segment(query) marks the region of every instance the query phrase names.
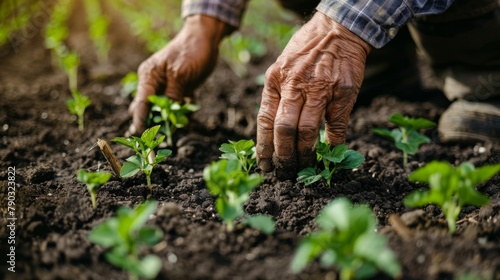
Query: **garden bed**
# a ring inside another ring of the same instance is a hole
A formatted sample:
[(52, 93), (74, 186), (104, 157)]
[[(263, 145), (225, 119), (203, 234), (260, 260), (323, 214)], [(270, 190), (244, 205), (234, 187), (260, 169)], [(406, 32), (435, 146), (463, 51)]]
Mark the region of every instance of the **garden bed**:
[[(490, 197), (491, 203), (484, 208), (465, 207), (460, 215), (456, 235), (449, 234), (446, 221), (438, 207), (428, 206), (419, 211), (406, 208), (402, 203), (404, 197), (422, 186), (408, 181), (407, 176), (415, 169), (432, 160), (441, 160), (456, 164), (467, 160), (478, 166), (500, 162), (500, 152), (487, 144), (456, 145), (440, 143), (435, 128), (426, 133), (432, 140), (411, 157), (407, 167), (403, 169), (401, 154), (390, 141), (374, 135), (370, 129), (389, 126), (387, 120), (393, 112), (437, 121), (447, 104), (435, 90), (424, 90), (419, 97), (409, 100), (393, 96), (379, 96), (362, 101), (352, 114), (347, 144), (364, 155), (366, 160), (356, 171), (340, 171), (334, 175), (331, 188), (320, 182), (307, 187), (294, 181), (278, 181), (271, 173), (266, 174), (263, 184), (252, 193), (244, 211), (250, 214), (262, 213), (271, 215), (276, 221), (276, 233), (269, 235), (241, 225), (233, 232), (227, 232), (214, 209), (214, 199), (204, 185), (202, 169), (220, 156), (219, 146), (229, 140), (254, 139), (256, 131), (255, 121), (262, 88), (255, 83), (255, 77), (264, 72), (277, 55), (272, 52), (250, 66), (248, 78), (239, 79), (224, 62), (220, 62), (215, 72), (198, 92), (196, 102), (203, 107), (193, 115), (189, 127), (178, 131), (172, 156), (155, 168), (152, 178), (153, 192), (149, 193), (143, 173), (127, 179), (113, 178), (102, 187), (98, 195), (98, 208), (92, 209), (86, 187), (76, 180), (77, 169), (112, 170), (95, 144), (98, 138), (108, 140), (121, 162), (131, 154), (125, 148), (110, 142), (113, 137), (123, 136), (131, 121), (127, 111), (130, 99), (120, 95), (120, 78), (128, 71), (133, 70), (146, 56), (132, 43), (111, 53), (111, 66), (95, 66), (92, 56), (84, 57), (80, 70), (80, 90), (90, 97), (92, 103), (85, 115), (85, 131), (81, 132), (66, 107), (66, 101), (70, 96), (65, 75), (51, 66), (50, 52), (43, 48), (43, 40), (39, 34), (15, 49), (5, 45), (2, 49), (0, 76), (0, 148), (1, 215), (6, 218), (8, 167), (16, 167), (15, 215), (16, 219), (15, 273), (8, 272), (5, 257), (9, 249), (7, 221), (3, 218), (1, 228), (1, 250), (0, 274), (2, 279), (127, 279), (127, 274), (109, 264), (103, 256), (104, 249), (91, 243), (87, 236), (93, 227), (113, 215), (120, 205), (134, 206), (148, 199), (159, 201), (158, 211), (148, 222), (160, 227), (165, 234), (162, 242), (148, 250), (161, 258), (163, 266), (157, 279), (335, 279), (337, 270), (322, 268), (316, 261), (298, 275), (291, 274), (289, 267), (292, 256), (301, 238), (315, 229), (314, 218), (330, 200), (346, 196), (355, 203), (369, 204), (379, 221), (379, 232), (388, 238), (389, 246), (395, 253), (403, 268), (403, 279), (454, 279), (469, 274), (486, 279), (500, 279), (500, 175), (477, 188)], [(409, 234), (389, 222), (391, 215), (400, 216)], [(389, 278), (380, 273), (375, 279)]]

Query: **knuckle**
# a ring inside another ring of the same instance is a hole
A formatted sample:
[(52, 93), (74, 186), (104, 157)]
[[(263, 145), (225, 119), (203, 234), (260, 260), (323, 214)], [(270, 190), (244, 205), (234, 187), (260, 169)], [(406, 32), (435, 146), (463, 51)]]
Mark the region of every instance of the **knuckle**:
[(274, 120), (273, 116), (268, 112), (264, 110), (260, 110), (257, 116), (257, 125), (260, 129), (269, 130), (273, 128), (273, 124)]
[(310, 125), (306, 125), (304, 126), (300, 126), (298, 130), (299, 139), (300, 141), (311, 142), (315, 141), (317, 139), (319, 131), (315, 126)]
[(294, 138), (297, 133), (297, 128), (289, 124), (285, 123), (276, 123), (274, 129), (276, 133), (276, 134), (283, 138)]

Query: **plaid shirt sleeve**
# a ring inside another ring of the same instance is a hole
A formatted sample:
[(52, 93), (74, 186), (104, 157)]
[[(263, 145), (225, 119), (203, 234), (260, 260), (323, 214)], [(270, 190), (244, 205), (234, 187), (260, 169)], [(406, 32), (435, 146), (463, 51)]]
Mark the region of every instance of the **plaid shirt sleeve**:
[(395, 37), (400, 27), (404, 25), (415, 16), (421, 15), (442, 13), (449, 7), (454, 0), (439, 0), (435, 1), (427, 0), (364, 0), (360, 1), (352, 0), (322, 0), (316, 9), (325, 14), (334, 20), (347, 28), (359, 36), (375, 48), (380, 48), (386, 44)]
[(182, 5), (182, 17), (184, 18), (191, 15), (200, 14), (211, 16), (220, 20), (230, 25), (238, 28), (240, 25), (243, 13), (246, 7), (247, 0), (183, 0)]

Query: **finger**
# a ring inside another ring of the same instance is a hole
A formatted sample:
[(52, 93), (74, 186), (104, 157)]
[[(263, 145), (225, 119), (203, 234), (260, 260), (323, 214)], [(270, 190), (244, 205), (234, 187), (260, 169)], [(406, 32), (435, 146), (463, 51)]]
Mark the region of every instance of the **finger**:
[(344, 69), (342, 73), (346, 73), (342, 82), (333, 88), (333, 100), (327, 105), (325, 118), (326, 122), (325, 129), (326, 127), (326, 138), (329, 143), (334, 146), (345, 143), (349, 118), (351, 112), (357, 97), (359, 87), (354, 80), (348, 69)]
[(332, 98), (332, 87), (334, 78), (333, 68), (334, 54), (322, 49), (323, 41), (318, 46), (319, 48), (315, 57), (315, 66), (311, 80), (315, 81), (308, 84), (306, 94), (304, 95), (305, 101), (299, 121), (298, 130), (298, 140), (297, 147), (299, 168), (302, 169), (308, 167), (314, 166), (316, 159), (316, 145), (319, 134), (321, 123), (325, 116), (326, 106)]
[[(298, 126), (297, 148), (298, 158), (298, 167), (301, 169), (314, 166), (316, 159), (316, 145), (322, 120), (324, 119), (328, 95), (324, 93), (329, 89), (321, 89), (322, 94), (318, 96), (318, 94), (310, 94), (314, 92), (311, 90), (309, 94), (306, 95), (306, 99), (300, 115)], [(318, 89), (314, 89), (315, 92)], [(331, 86), (329, 90), (331, 90)]]
[(298, 124), (302, 108), (304, 103), (304, 99), (301, 93), (296, 91), (304, 90), (290, 82), (285, 89), (282, 90), (281, 94), (281, 98), (275, 120), (274, 135), (274, 149), (273, 162), (275, 166), (277, 177), (281, 179), (290, 179), (296, 176), (297, 168), (297, 151), (296, 147), (297, 141)]
[(161, 84), (164, 84), (164, 80), (157, 70), (155, 64), (150, 60), (146, 60), (139, 68), (138, 74), (139, 78), (138, 89), (135, 97), (129, 108), (129, 113), (133, 117), (131, 126), (129, 128), (129, 134), (134, 135), (142, 133), (146, 128), (146, 121), (149, 114), (150, 108), (148, 97), (155, 94), (159, 89)]
[(274, 149), (274, 123), (280, 101), (279, 86), (279, 71), (276, 66), (272, 65), (266, 72), (266, 79), (261, 101), (259, 112), (257, 118), (257, 135), (256, 154), (258, 166), (262, 171), (267, 172), (271, 171), (273, 169), (272, 160)]

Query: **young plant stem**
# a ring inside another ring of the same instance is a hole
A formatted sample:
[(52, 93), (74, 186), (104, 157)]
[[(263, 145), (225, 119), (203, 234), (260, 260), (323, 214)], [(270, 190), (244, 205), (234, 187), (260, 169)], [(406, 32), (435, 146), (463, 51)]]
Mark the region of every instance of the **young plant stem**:
[(151, 178), (150, 179), (151, 174), (149, 173), (147, 173), (145, 172), (146, 177), (147, 181), (147, 185), (151, 193), (152, 189)]
[(351, 269), (345, 268), (340, 271), (340, 280), (350, 280), (354, 279), (355, 274), (353, 270)]
[(96, 193), (93, 191), (89, 191), (91, 199), (93, 209), (95, 209), (97, 207), (96, 198)]
[(234, 230), (234, 226), (233, 221), (227, 221), (227, 230), (228, 232), (232, 232)]
[(173, 143), (172, 144), (173, 140), (172, 137), (173, 131), (171, 131), (170, 124), (167, 120), (165, 123), (165, 124), (167, 140), (167, 146), (172, 147)]
[(403, 151), (403, 167), (406, 167), (408, 163), (408, 153), (405, 151)]
[(84, 115), (82, 114), (78, 114), (78, 123), (79, 131), (84, 131)]

